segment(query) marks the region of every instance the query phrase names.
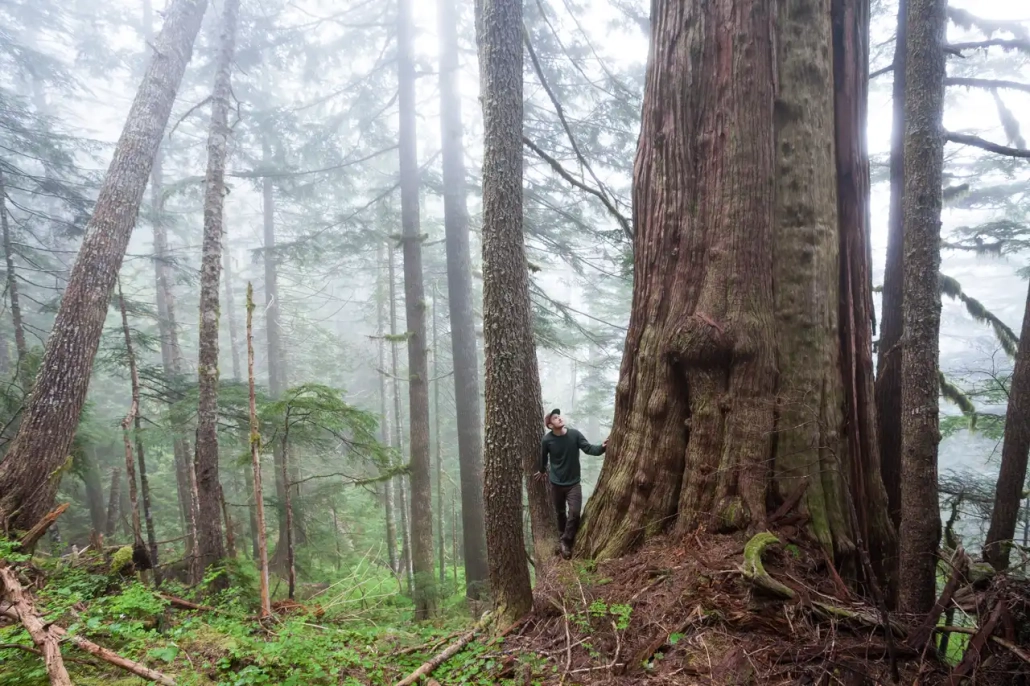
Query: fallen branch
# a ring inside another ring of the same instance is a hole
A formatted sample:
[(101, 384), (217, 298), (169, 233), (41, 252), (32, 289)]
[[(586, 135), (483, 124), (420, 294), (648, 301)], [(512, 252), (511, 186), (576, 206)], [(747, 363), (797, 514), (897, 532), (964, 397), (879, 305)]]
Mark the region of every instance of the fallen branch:
[(955, 552), (952, 561), (953, 571), (934, 607), (908, 641), (910, 646), (917, 650), (921, 650), (933, 634), (940, 616), (951, 603), (954, 595), (967, 576), (969, 565), (969, 559), (965, 551), (960, 548)]
[(974, 632), (959, 664), (952, 673), (950, 681), (951, 686), (958, 686), (963, 680), (977, 665), (980, 661), (982, 651), (1001, 619), (1005, 603), (999, 602), (994, 608), (987, 621), (981, 628)]
[(69, 503), (63, 503), (46, 515), (21, 537), (19, 544), (20, 548), (25, 551), (30, 551), (46, 532), (56, 521), (61, 514), (69, 507)]
[(59, 642), (59, 635), (54, 626), (45, 624), (31, 602), (25, 595), (21, 585), (10, 567), (1, 567), (0, 572), (0, 592), (11, 604), (4, 609), (4, 614), (13, 620), (20, 622), (29, 634), (37, 648), (41, 651), (51, 686), (72, 686), (72, 682), (62, 660)]
[(424, 677), (428, 676), (438, 667), (466, 647), (478, 633), (488, 626), (493, 620), (493, 613), (487, 612), (474, 627), (446, 649), (422, 665), (408, 676), (394, 685), (397, 686), (411, 686)]
[[(78, 635), (72, 635), (60, 626), (53, 624), (44, 626), (40, 620), (40, 628), (49, 634), (57, 653), (58, 664), (60, 660), (58, 639), (65, 639), (80, 649), (106, 662), (136, 675), (144, 679), (166, 686), (176, 686), (174, 679), (158, 671), (151, 669), (140, 663), (125, 658)], [(21, 587), (8, 568), (0, 569), (0, 576), (6, 589), (5, 595), (13, 600), (11, 604), (0, 607), (0, 615), (20, 621), (29, 629), (18, 613), (18, 602), (12, 598), (10, 582), (12, 579), (17, 586), (18, 595), (21, 595)], [(73, 686), (66, 672), (64, 672), (65, 681), (55, 680), (51, 674), (51, 685), (55, 684)], [(49, 674), (51, 664), (48, 657), (47, 668)], [(46, 654), (46, 646), (41, 646)], [(29, 602), (23, 599), (24, 604)]]
[[(43, 653), (38, 649), (27, 645), (15, 643), (0, 643), (0, 650), (19, 650), (43, 657)], [(100, 664), (90, 660), (78, 659), (71, 657), (63, 657), (65, 662), (82, 664), (96, 668)]]
[[(1005, 648), (1024, 661), (1030, 664), (1030, 655), (1018, 646), (1007, 640), (998, 636), (991, 636), (990, 640)], [(950, 626), (942, 626), (934, 626), (934, 631), (940, 633), (959, 633), (969, 635), (977, 635), (978, 629), (968, 627)]]
[(178, 597), (163, 593), (158, 593), (157, 595), (168, 602), (171, 606), (183, 609), (217, 613), (220, 612), (217, 608), (198, 604), (188, 600)]

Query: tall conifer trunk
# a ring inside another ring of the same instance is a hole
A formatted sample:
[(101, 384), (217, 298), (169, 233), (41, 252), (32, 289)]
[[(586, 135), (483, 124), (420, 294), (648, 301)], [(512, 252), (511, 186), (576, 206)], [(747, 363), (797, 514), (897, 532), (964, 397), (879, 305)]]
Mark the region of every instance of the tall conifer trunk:
[(402, 231), (407, 339), (408, 343), (411, 512), (411, 551), (416, 619), (426, 619), (434, 612), (436, 600), (436, 586), (433, 569), (432, 487), (430, 447), (426, 307), (422, 262), (422, 240), (419, 216), (419, 173), (417, 159), (415, 104), (414, 26), (412, 14), (412, 0), (399, 0), (398, 17), (399, 143)]
[(451, 328), (451, 346), (457, 426), (462, 525), (466, 591), (467, 598), (478, 599), (487, 580), (486, 551), (482, 495), (482, 437), (478, 356), (474, 319), (461, 101), (459, 86), (458, 14), (456, 0), (438, 0), (439, 14), (440, 68), (441, 147), (447, 264), (448, 300)]
[(196, 466), (198, 497), (198, 551), (202, 568), (206, 568), (226, 555), (222, 532), (221, 493), (218, 465), (217, 405), (219, 376), (219, 284), (221, 269), (225, 185), (224, 178), (230, 131), (227, 117), (231, 106), (231, 72), (239, 10), (239, 0), (225, 0), (224, 5), (214, 87), (212, 93), (212, 111), (207, 150), (208, 164), (205, 186), (203, 254), (201, 272), (199, 361), (198, 366), (198, 394), (199, 398), (196, 452)]
[[(477, 4), (477, 31), (484, 125), (483, 190), (483, 313), (486, 360), (485, 373), (486, 401), (484, 467), (485, 526), (491, 594), (504, 620), (512, 622), (530, 609), (532, 601), (522, 521), (522, 478), (526, 462), (539, 454), (540, 426), (542, 419), (539, 378), (532, 327), (528, 269), (522, 226), (522, 127), (523, 108), (522, 33), (522, 0), (481, 0)], [(541, 569), (548, 551), (537, 551)]]

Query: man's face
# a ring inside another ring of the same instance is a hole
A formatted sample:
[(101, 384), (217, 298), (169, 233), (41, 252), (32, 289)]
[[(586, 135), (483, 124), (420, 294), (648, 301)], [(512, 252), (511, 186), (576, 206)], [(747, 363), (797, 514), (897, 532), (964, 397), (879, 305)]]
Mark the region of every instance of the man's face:
[(560, 431), (565, 425), (564, 421), (561, 415), (553, 415), (550, 422), (552, 431)]

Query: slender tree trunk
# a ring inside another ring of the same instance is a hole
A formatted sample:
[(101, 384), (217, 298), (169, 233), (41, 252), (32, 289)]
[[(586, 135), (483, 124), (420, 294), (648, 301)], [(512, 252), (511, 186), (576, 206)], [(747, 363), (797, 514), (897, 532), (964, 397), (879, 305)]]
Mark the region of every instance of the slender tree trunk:
[(483, 309), (486, 358), (486, 407), (484, 473), (485, 528), (490, 586), (499, 614), (510, 623), (530, 610), (532, 599), (522, 524), (522, 466), (539, 451), (541, 412), (539, 379), (532, 328), (528, 270), (522, 227), (522, 116), (523, 112), (522, 31), (522, 4), (520, 0), (480, 0), (477, 4), (477, 29), (484, 126), (483, 187)]
[(413, 576), (413, 571), (411, 547), (411, 538), (409, 520), (409, 509), (407, 491), (405, 484), (405, 476), (400, 476), (398, 483), (398, 507), (400, 515), (400, 521), (402, 536), (401, 554), (408, 595), (414, 596), (415, 590)]
[(199, 356), (198, 367), (198, 407), (196, 461), (198, 496), (198, 550), (202, 566), (205, 570), (224, 556), (218, 463), (217, 405), (219, 376), (218, 355), (219, 282), (221, 269), (225, 168), (230, 134), (228, 115), (231, 105), (231, 73), (240, 0), (225, 0), (212, 98), (212, 114), (207, 148), (208, 164), (205, 188), (203, 253), (201, 275)]
[(444, 216), (447, 262), (448, 300), (450, 315), (453, 376), (457, 423), (459, 468), (464, 542), (466, 597), (477, 600), (487, 580), (486, 550), (482, 494), (483, 473), (479, 370), (474, 318), (466, 179), (461, 105), (459, 52), (457, 37), (458, 15), (456, 0), (438, 0), (439, 20), (440, 62), (439, 75)]
[(135, 221), (155, 155), (207, 4), (205, 0), (176, 0), (169, 5), (162, 30), (154, 42), (155, 52), (128, 116), (126, 124), (98, 198), (43, 355), (43, 359), (18, 432), (0, 469), (0, 524), (29, 528), (51, 508), (58, 485), (57, 469), (65, 460), (81, 413), (113, 286)]
[(232, 362), (233, 380), (238, 383), (241, 379), (241, 362), (240, 357), (238, 328), (235, 308), (234, 293), (232, 282), (233, 278), (231, 253), (228, 247), (228, 240), (223, 249), (224, 286), (226, 303), (226, 311), (229, 327)]
[(223, 487), (219, 484), (219, 501), (225, 525), (225, 549), (227, 557), (232, 558), (236, 558), (235, 534), (233, 530), (233, 525), (225, 496)]
[(401, 212), (409, 377), (409, 402), (412, 564), (414, 579), (415, 620), (426, 620), (435, 612), (436, 596), (433, 558), (432, 489), (429, 425), (429, 407), (425, 293), (422, 264), (422, 240), (419, 216), (419, 173), (417, 161), (417, 138), (415, 108), (414, 26), (412, 16), (412, 0), (399, 0), (398, 11), (399, 153), (400, 163)]
[[(380, 411), (380, 439), (383, 445), (390, 445), (386, 375), (386, 300), (393, 292), (384, 282), (383, 263), (385, 259), (384, 244), (380, 243), (377, 248), (377, 261), (378, 271), (376, 300), (377, 312), (377, 330), (378, 368)], [(394, 517), (393, 492), (393, 478), (381, 482), (385, 515), (387, 552), (391, 571), (400, 579), (400, 569), (397, 558), (396, 537), (396, 529)]]
[(439, 580), (441, 584), (446, 580), (445, 545), (444, 512), (443, 497), (444, 493), (441, 439), (441, 429), (439, 399), (439, 378), (440, 374), (438, 336), (438, 325), (437, 316), (439, 300), (439, 292), (434, 288), (432, 316), (432, 347), (433, 369), (432, 373), (435, 465), (437, 489), (436, 526), (438, 538), (437, 543), (438, 550)]
[[(890, 158), (890, 195), (887, 250), (882, 295), (880, 334), (877, 349), (876, 407), (883, 480), (888, 495), (890, 515), (896, 530), (901, 524), (901, 371), (902, 349), (900, 343), (903, 331), (903, 256), (905, 229), (902, 209), (905, 183), (904, 143), (905, 135), (906, 50), (908, 17), (908, 0), (899, 0), (897, 35), (893, 66), (893, 116)], [(895, 559), (891, 566), (897, 568)]]
[(83, 479), (90, 516), (91, 530), (102, 535), (106, 528), (106, 515), (101, 478), (95, 448), (91, 448), (88, 456), (83, 452), (82, 457), (84, 461), (83, 470)]
[[(393, 247), (388, 252), (388, 282), (391, 350), (391, 367), (393, 406), (393, 446), (399, 455), (403, 455), (403, 428), (401, 406), (401, 391), (398, 360), (398, 343), (396, 300), (396, 284)], [(404, 482), (405, 474), (396, 477), (402, 545), (400, 562), (408, 593), (413, 594), (413, 583), (411, 573), (410, 538), (407, 522), (407, 511)]]
[(28, 384), (30, 380), (26, 378), (24, 367), (28, 350), (20, 305), (19, 288), (14, 259), (14, 252), (6, 205), (6, 191), (2, 172), (0, 172), (0, 222), (6, 267), (6, 283), (14, 331), (17, 359), (18, 380), (22, 385), (22, 392), (26, 394), (29, 392)]
[[(896, 584), (895, 564), (897, 552), (896, 529), (889, 515), (889, 497), (884, 487), (882, 462), (875, 410), (875, 379), (871, 346), (875, 317), (871, 286), (872, 276), (870, 177), (867, 141), (868, 83), (870, 8), (868, 0), (833, 0), (834, 74), (840, 282), (839, 307), (841, 362), (844, 385), (844, 415), (847, 426), (848, 459), (845, 463), (858, 519), (852, 522), (856, 545), (868, 552), (877, 579), (865, 580), (887, 588), (886, 598), (892, 605)], [(869, 588), (875, 598), (880, 592), (880, 588)]]
[(117, 286), (120, 315), (129, 367), (131, 388), (131, 403), (129, 412), (122, 422), (122, 430), (125, 449), (126, 469), (132, 514), (134, 546), (140, 549), (143, 545), (140, 518), (140, 509), (136, 490), (133, 448), (130, 440), (129, 429), (131, 425), (135, 431), (135, 444), (140, 467), (141, 489), (143, 493), (143, 507), (147, 530), (148, 551), (149, 557), (147, 567), (155, 569), (155, 584), (159, 583), (157, 575), (157, 540), (150, 508), (149, 485), (146, 475), (145, 460), (140, 432), (140, 388), (138, 371), (120, 279)]
[[(282, 341), (281, 314), (277, 280), (277, 263), (275, 231), (275, 200), (272, 179), (266, 177), (262, 183), (263, 206), (263, 251), (265, 286), (265, 311), (269, 389), (272, 400), (280, 398), (288, 385), (285, 358)], [(277, 509), (278, 537), (275, 551), (271, 558), (274, 569), (281, 569), (286, 562), (287, 526), (285, 508), (285, 483), (282, 464), (285, 459), (281, 443), (277, 442), (273, 444), (273, 459), (275, 478), (276, 496), (279, 504)], [(263, 140), (263, 164), (267, 166), (272, 164), (271, 148), (267, 140)]]
[[(177, 389), (182, 371), (182, 355), (179, 345), (174, 310), (174, 297), (172, 293), (167, 232), (164, 222), (164, 198), (162, 152), (159, 145), (154, 157), (150, 180), (153, 245), (156, 288), (156, 300), (164, 379), (170, 389)], [(188, 559), (194, 559), (196, 528), (196, 513), (191, 484), (195, 478), (189, 447), (182, 435), (178, 418), (174, 412), (171, 416), (174, 464), (180, 513), (186, 533), (186, 554)], [(152, 9), (150, 0), (143, 0), (143, 26), (145, 42), (149, 45), (153, 42), (152, 21)]]
[[(654, 0), (640, 142), (634, 169), (634, 303), (616, 395), (614, 427), (599, 482), (589, 505), (578, 551), (602, 558), (622, 555), (663, 530), (682, 535), (704, 525), (710, 531), (762, 530), (770, 512), (795, 496), (812, 534), (841, 567), (858, 575), (856, 550), (863, 540), (888, 538), (886, 507), (868, 401), (871, 394), (870, 288), (863, 188), (866, 165), (861, 116), (864, 85), (856, 73), (864, 58), (864, 5), (826, 0), (795, 0), (787, 6), (761, 2)], [(861, 496), (866, 510), (853, 517), (851, 505)]]
[(944, 80), (946, 69), (944, 47), (947, 20), (945, 0), (909, 0), (905, 109), (904, 272), (904, 343), (902, 349), (902, 390), (901, 394), (902, 464), (901, 516), (899, 562), (899, 597), (901, 610), (918, 614), (929, 611), (935, 603), (937, 554), (941, 531), (937, 483), (937, 466), (939, 434), (939, 341), (941, 304), (939, 282), (942, 193)]
[(1025, 488), (1028, 457), (1030, 450), (1030, 291), (1028, 294), (1008, 399), (1002, 453), (990, 525), (984, 547), (984, 557), (997, 571), (1008, 568), (1011, 549), (1020, 512), (1021, 499)]
[(458, 573), (458, 547), (457, 524), (457, 515), (455, 498), (452, 494), (451, 503), (451, 533), (452, 555), (452, 570), (455, 583), (457, 583)]
[(104, 533), (105, 537), (109, 539), (115, 535), (119, 518), (119, 513), (121, 501), (121, 492), (120, 487), (121, 477), (121, 473), (118, 467), (112, 467), (110, 480), (109, 495)]
[(293, 515), (289, 461), (289, 446), (288, 439), (290, 428), (290, 412), (287, 408), (281, 446), (282, 456), (281, 468), (283, 481), (286, 487), (284, 490), (285, 496), (284, 506), (286, 523), (286, 555), (288, 586), (288, 598), (292, 601), (295, 597), (296, 579), (295, 556), (293, 532)]
[(250, 439), (253, 485), (253, 494), (255, 506), (257, 558), (260, 582), (261, 618), (271, 616), (269, 592), (269, 569), (263, 496), (260, 452), (261, 446), (261, 438), (257, 416), (254, 367), (253, 324), (253, 312), (255, 308), (252, 285), (249, 281), (247, 286), (246, 307), (247, 316), (246, 331), (248, 364)]

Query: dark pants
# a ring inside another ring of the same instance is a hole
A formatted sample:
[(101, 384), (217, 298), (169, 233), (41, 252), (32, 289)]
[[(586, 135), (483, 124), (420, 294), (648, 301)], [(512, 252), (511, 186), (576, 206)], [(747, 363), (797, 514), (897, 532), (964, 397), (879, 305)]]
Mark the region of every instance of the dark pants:
[(582, 489), (580, 483), (570, 486), (562, 486), (551, 484), (552, 497), (555, 510), (560, 538), (571, 548), (573, 544), (579, 527), (582, 504)]

